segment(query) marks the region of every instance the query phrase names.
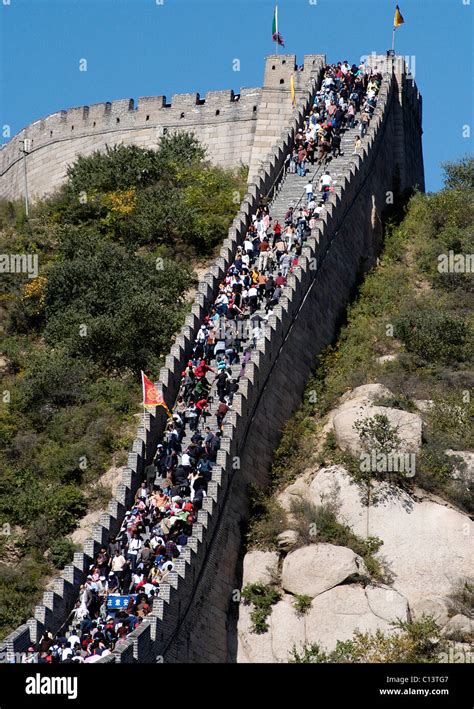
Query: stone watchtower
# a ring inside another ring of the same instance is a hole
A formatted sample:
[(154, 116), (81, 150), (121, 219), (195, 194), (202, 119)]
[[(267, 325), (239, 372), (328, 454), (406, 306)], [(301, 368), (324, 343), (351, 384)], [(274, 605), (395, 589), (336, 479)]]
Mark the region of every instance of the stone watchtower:
[(304, 65), (297, 67), (295, 55), (269, 55), (266, 60), (264, 76), (264, 83), (260, 96), (255, 133), (249, 168), (249, 180), (250, 182), (261, 164), (275, 144), (276, 140), (288, 124), (295, 111), (291, 95), (291, 80), (293, 76), (295, 91), (295, 102), (297, 107), (310, 89), (312, 82), (316, 82), (325, 64), (325, 55), (314, 55), (304, 55)]

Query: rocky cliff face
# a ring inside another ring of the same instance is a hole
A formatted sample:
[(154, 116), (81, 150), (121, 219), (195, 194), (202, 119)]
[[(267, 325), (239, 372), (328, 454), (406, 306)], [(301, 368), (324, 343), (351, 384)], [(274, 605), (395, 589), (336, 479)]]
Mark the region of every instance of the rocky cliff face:
[[(240, 605), (238, 626), (238, 662), (289, 662), (291, 650), (314, 643), (331, 652), (339, 641), (351, 639), (355, 631), (394, 633), (393, 621), (419, 620), (424, 616), (433, 616), (445, 636), (461, 641), (461, 648), (468, 652), (474, 629), (473, 620), (462, 613), (457, 613), (450, 596), (459, 580), (474, 577), (474, 561), (470, 540), (474, 531), (474, 524), (467, 515), (446, 502), (415, 487), (409, 492), (387, 480), (372, 480), (369, 505), (365, 485), (357, 482), (341, 464), (307, 471), (276, 497), (287, 513), (289, 529), (278, 537), (279, 551), (250, 551), (245, 555), (243, 586), (256, 583), (272, 584), (280, 589), (280, 599), (272, 608), (266, 633), (256, 634), (252, 626), (251, 606)], [(353, 424), (363, 415), (385, 414), (389, 420), (397, 423), (401, 449), (415, 453), (421, 443), (423, 419), (416, 414), (374, 405), (374, 400), (391, 394), (385, 387), (376, 384), (362, 386), (343, 396), (338, 407), (329, 414), (324, 431), (333, 430), (339, 447), (356, 453), (361, 451), (361, 440)], [(384, 572), (382, 581), (368, 571), (362, 558), (348, 547), (321, 542), (316, 528), (310, 544), (300, 538), (294, 516), (295, 502), (319, 507), (331, 500), (339, 521), (361, 539), (376, 538), (384, 542), (374, 554)], [(298, 600), (305, 597), (306, 610), (298, 613)]]

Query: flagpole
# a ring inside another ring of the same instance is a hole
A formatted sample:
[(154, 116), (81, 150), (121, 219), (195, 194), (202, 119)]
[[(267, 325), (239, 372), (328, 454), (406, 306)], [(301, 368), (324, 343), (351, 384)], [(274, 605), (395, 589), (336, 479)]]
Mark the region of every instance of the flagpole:
[(396, 28), (394, 25), (393, 29), (392, 38), (392, 51), (396, 50), (395, 49), (395, 34)]
[(278, 30), (279, 32), (278, 25), (278, 5), (276, 5), (275, 8), (275, 22), (276, 38), (275, 42), (276, 46), (276, 55), (278, 55)]
[(142, 377), (142, 390), (143, 410), (143, 425), (145, 428), (146, 424), (146, 418), (145, 397), (145, 384), (144, 373), (142, 369), (141, 373)]

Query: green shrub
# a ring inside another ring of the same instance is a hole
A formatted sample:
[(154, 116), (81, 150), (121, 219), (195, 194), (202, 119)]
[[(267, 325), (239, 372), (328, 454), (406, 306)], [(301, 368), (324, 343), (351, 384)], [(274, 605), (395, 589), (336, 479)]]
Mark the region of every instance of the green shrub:
[(255, 488), (253, 488), (251, 498), (251, 513), (249, 525), (247, 533), (247, 543), (250, 547), (265, 550), (278, 550), (277, 538), (279, 534), (287, 529), (287, 516), (285, 510), (274, 497), (269, 496)]
[(83, 492), (72, 485), (63, 485), (49, 491), (49, 496), (47, 512), (55, 529), (61, 534), (67, 534), (71, 532), (75, 529), (78, 519), (84, 515), (87, 509), (87, 503)]
[(470, 190), (474, 190), (474, 158), (468, 155), (456, 162), (448, 162), (442, 163), (442, 167), (445, 174), (444, 184), (446, 189), (454, 190), (465, 189)]
[(38, 561), (31, 558), (25, 558), (15, 568), (0, 563), (0, 635), (3, 637), (20, 625), (31, 615), (33, 605), (39, 601), (43, 590), (43, 576), (49, 569), (47, 563), (43, 560)]
[(354, 427), (358, 434), (365, 451), (370, 451), (374, 450), (377, 453), (388, 454), (397, 450), (401, 442), (398, 432), (398, 427), (392, 426), (389, 419), (386, 414), (375, 414), (374, 416), (362, 418), (354, 423)]
[(76, 547), (76, 545), (69, 539), (62, 537), (53, 541), (50, 548), (50, 555), (51, 561), (56, 568), (63, 569), (72, 560)]
[(293, 606), (298, 616), (303, 616), (310, 610), (312, 601), (311, 597), (307, 595), (303, 595), (295, 594)]
[(272, 586), (259, 583), (254, 583), (244, 587), (241, 595), (245, 605), (254, 605), (251, 612), (252, 632), (259, 634), (264, 634), (268, 629), (267, 617), (271, 614), (272, 606), (278, 602), (280, 598), (280, 592)]
[(403, 342), (407, 351), (416, 355), (427, 362), (440, 362), (448, 364), (461, 361), (465, 358), (469, 333), (469, 329), (464, 321), (447, 313), (427, 307), (412, 306), (403, 312), (395, 319), (395, 333)]

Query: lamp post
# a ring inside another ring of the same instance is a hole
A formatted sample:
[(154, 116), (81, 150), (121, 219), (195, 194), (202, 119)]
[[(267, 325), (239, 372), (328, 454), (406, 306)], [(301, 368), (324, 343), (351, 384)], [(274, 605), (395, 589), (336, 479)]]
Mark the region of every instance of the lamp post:
[(19, 148), (23, 155), (24, 176), (25, 188), (25, 212), (27, 219), (29, 216), (29, 210), (28, 187), (27, 170), (27, 166), (26, 155), (30, 152), (31, 148), (32, 140), (27, 138), (20, 140), (21, 147)]

